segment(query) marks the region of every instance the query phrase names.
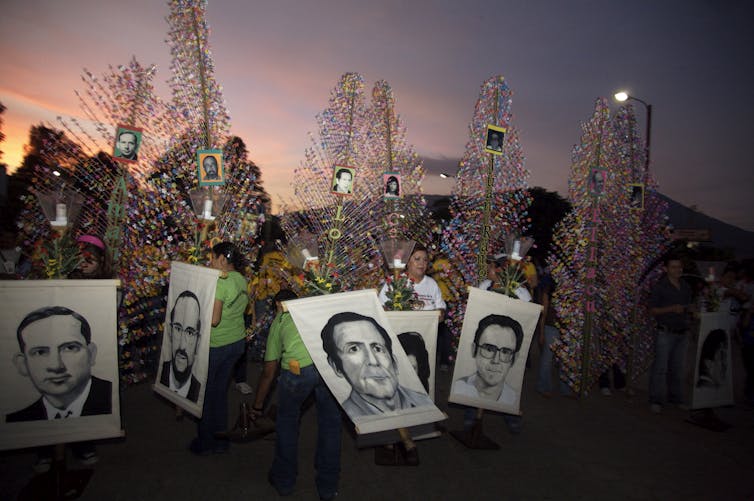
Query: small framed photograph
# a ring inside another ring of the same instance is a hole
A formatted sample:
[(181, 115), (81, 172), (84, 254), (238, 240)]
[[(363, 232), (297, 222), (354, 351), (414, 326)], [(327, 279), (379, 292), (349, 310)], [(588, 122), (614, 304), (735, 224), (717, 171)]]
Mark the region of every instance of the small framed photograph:
[(347, 166), (335, 165), (333, 169), (332, 188), (331, 193), (336, 195), (347, 196), (352, 195), (355, 175), (355, 168)]
[(486, 139), (485, 146), (485, 151), (497, 155), (501, 155), (503, 151), (503, 142), (506, 131), (505, 128), (494, 125), (487, 125)]
[(199, 182), (199, 186), (224, 185), (224, 166), (222, 156), (222, 151), (218, 149), (209, 149), (207, 150), (197, 150), (197, 169)]
[(629, 184), (630, 193), (629, 208), (632, 210), (643, 210), (644, 206), (644, 185), (639, 183)]
[(402, 194), (401, 187), (401, 178), (400, 174), (393, 172), (387, 172), (383, 174), (383, 191), (385, 199), (392, 199), (401, 198)]
[(138, 160), (138, 154), (142, 141), (142, 137), (143, 129), (128, 126), (118, 125), (116, 128), (114, 149), (113, 150), (113, 155), (114, 160), (129, 163), (136, 163)]
[(607, 177), (607, 169), (600, 167), (593, 167), (590, 171), (588, 182), (588, 186), (589, 194), (595, 197), (601, 196), (604, 194)]

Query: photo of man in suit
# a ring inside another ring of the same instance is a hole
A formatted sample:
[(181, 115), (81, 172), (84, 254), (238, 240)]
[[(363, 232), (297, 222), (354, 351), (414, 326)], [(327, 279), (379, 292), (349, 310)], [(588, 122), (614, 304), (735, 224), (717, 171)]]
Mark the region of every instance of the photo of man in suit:
[(34, 310), (24, 317), (16, 331), (20, 352), (13, 356), (13, 362), (20, 375), (29, 378), (36, 389), (42, 395), (34, 403), (25, 408), (7, 415), (6, 422), (17, 422), (71, 418), (93, 415), (108, 414), (112, 413), (112, 382), (97, 378), (91, 374), (91, 369), (95, 364), (97, 348), (91, 339), (91, 329), (87, 320), (77, 312), (63, 306), (52, 306)]
[(134, 161), (138, 161), (139, 140), (140, 138), (137, 132), (125, 129), (118, 129), (117, 136), (116, 147), (113, 156), (119, 159), (129, 160)]
[(352, 169), (345, 167), (336, 167), (333, 183), (332, 193), (341, 194), (351, 194), (353, 187), (353, 180), (354, 174)]
[(168, 387), (175, 392), (193, 402), (197, 402), (201, 384), (194, 376), (192, 371), (199, 343), (201, 328), (201, 312), (198, 298), (192, 291), (186, 290), (179, 294), (170, 313), (169, 336), (172, 358), (163, 363), (160, 380), (161, 384)]

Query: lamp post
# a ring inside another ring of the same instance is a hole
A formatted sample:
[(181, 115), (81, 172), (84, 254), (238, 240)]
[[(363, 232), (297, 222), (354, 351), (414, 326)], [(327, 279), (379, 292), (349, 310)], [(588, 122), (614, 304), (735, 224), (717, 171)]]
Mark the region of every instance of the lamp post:
[(646, 185), (649, 173), (650, 155), (651, 127), (652, 105), (641, 99), (630, 95), (626, 91), (621, 91), (614, 94), (615, 99), (620, 102), (624, 102), (628, 100), (633, 100), (638, 102), (645, 106), (647, 119), (646, 130), (645, 161), (644, 185)]

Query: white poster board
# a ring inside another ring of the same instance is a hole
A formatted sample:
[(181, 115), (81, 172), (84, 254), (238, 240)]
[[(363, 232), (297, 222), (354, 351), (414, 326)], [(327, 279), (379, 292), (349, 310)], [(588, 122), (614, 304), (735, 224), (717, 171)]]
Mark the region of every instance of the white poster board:
[(116, 290), (119, 280), (29, 280), (29, 281), (0, 281), (0, 302), (3, 306), (0, 315), (0, 377), (3, 383), (0, 387), (0, 450), (109, 438), (122, 435), (120, 416), (117, 335)]
[(708, 408), (734, 404), (731, 352), (732, 347), (729, 329), (731, 315), (727, 312), (701, 313), (699, 332), (695, 361), (692, 395), (692, 409)]
[(172, 261), (160, 360), (156, 381), (153, 387), (154, 391), (197, 417), (201, 418), (208, 369), (209, 347), (213, 307), (219, 270)]
[(425, 387), (431, 399), (435, 401), (436, 352), (438, 331), (439, 315), (439, 310), (420, 311), (389, 311), (385, 312), (393, 332), (396, 334), (413, 367), (415, 368), (422, 384), (427, 383)]
[[(442, 420), (447, 418), (432, 402), (406, 356), (379, 302), (376, 291), (372, 289), (292, 300), (285, 303), (318, 370), (335, 397), (353, 422), (358, 435), (409, 427)], [(393, 410), (385, 410), (384, 403), (389, 403)]]
[(460, 339), (450, 394), (448, 401), (480, 408), (520, 415), (520, 396), (528, 351), (542, 307), (537, 304), (511, 298), (502, 294), (469, 286), (469, 296)]

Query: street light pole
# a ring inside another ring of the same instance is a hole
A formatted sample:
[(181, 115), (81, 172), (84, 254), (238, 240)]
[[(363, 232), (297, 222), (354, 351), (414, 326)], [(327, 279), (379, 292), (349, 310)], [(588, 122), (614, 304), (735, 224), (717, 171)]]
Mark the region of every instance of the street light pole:
[(644, 184), (646, 185), (649, 176), (650, 154), (651, 133), (652, 111), (652, 105), (641, 99), (630, 95), (623, 91), (621, 91), (614, 94), (614, 98), (618, 101), (623, 102), (627, 100), (633, 100), (641, 103), (645, 107), (647, 120), (646, 127), (645, 158), (645, 163)]

